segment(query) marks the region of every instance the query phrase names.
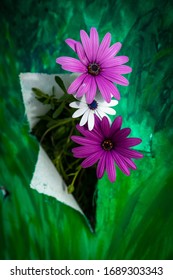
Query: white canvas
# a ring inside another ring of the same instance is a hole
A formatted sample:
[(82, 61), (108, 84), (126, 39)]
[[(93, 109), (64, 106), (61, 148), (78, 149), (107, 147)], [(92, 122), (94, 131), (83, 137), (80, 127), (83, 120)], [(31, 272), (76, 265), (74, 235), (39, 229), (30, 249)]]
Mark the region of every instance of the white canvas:
[[(40, 145), (38, 157), (34, 173), (31, 182), (30, 186), (39, 192), (55, 198), (59, 201), (73, 208), (82, 213), (82, 211), (73, 196), (67, 192), (67, 188), (65, 184), (60, 175), (46, 153)], [(39, 121), (38, 116), (44, 115), (50, 109), (50, 105), (44, 105), (36, 99), (34, 94), (32, 90), (33, 87), (37, 88), (48, 94), (52, 94), (52, 88), (54, 85), (54, 92), (57, 97), (59, 97), (64, 93), (55, 81), (55, 74), (47, 75), (49, 74), (25, 73), (21, 73), (20, 76), (20, 80), (23, 98), (26, 113), (29, 124), (31, 131), (38, 121)], [(59, 75), (67, 88), (71, 83), (75, 77), (72, 73), (71, 75)]]

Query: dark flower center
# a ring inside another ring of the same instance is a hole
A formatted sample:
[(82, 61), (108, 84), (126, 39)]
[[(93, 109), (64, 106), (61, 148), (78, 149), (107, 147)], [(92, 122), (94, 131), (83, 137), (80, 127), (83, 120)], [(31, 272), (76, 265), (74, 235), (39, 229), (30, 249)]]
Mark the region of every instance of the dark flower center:
[(92, 75), (97, 76), (100, 72), (100, 66), (96, 63), (91, 63), (93, 64), (89, 64), (88, 69), (88, 73)]
[(98, 104), (94, 99), (93, 102), (89, 104), (88, 105), (89, 109), (94, 110), (98, 107)]
[(105, 151), (110, 151), (113, 147), (114, 146), (112, 142), (112, 140), (108, 139), (107, 139), (103, 141), (101, 145), (102, 147)]

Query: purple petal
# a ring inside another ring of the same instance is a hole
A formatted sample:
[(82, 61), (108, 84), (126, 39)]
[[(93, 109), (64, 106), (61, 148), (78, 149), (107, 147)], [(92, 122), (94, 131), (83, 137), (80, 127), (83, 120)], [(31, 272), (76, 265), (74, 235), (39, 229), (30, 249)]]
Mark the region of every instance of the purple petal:
[(116, 56), (118, 57), (106, 59), (100, 63), (102, 70), (102, 71), (107, 69), (108, 68), (116, 67), (120, 66), (125, 63), (129, 61), (128, 57), (126, 56)]
[(93, 165), (99, 160), (103, 153), (103, 151), (99, 151), (99, 152), (94, 153), (85, 159), (81, 164), (82, 167), (85, 168), (89, 167)]
[(104, 54), (105, 55), (101, 57), (103, 58), (100, 60), (101, 63), (106, 60), (113, 57), (118, 53), (122, 46), (122, 44), (118, 42), (114, 44), (109, 48), (108, 48)]
[(85, 79), (84, 79), (79, 88), (77, 92), (76, 98), (77, 96), (78, 98), (82, 96), (87, 92), (88, 92), (88, 91), (90, 88), (91, 79), (90, 75), (86, 75)]
[(73, 72), (86, 72), (86, 67), (78, 60), (74, 58), (66, 57), (59, 57), (61, 58), (57, 58), (56, 61), (59, 65), (60, 63), (62, 67), (62, 69), (67, 70)]
[(79, 42), (77, 42), (76, 45), (76, 51), (80, 60), (83, 64), (87, 66), (89, 62), (84, 50), (82, 44)]
[(123, 65), (119, 65), (121, 66), (112, 67), (111, 70), (116, 73), (119, 74), (127, 74), (132, 72), (132, 68), (129, 66)]
[(96, 84), (95, 79), (94, 77), (90, 76), (90, 87), (87, 93), (86, 94), (86, 101), (88, 104), (92, 103), (95, 97), (97, 88)]
[(129, 60), (130, 59), (126, 56), (118, 56), (114, 58), (115, 66), (121, 65), (127, 63)]
[(78, 90), (76, 94), (77, 99), (78, 98), (82, 97), (85, 93), (83, 89), (82, 85), (81, 85)]
[(111, 154), (111, 152), (107, 152), (106, 157), (106, 170), (108, 174), (108, 177), (111, 182), (114, 182), (116, 178), (116, 172), (113, 158)]
[(81, 136), (73, 136), (75, 135), (71, 136), (71, 140), (75, 142), (76, 143), (80, 144), (81, 145), (98, 145), (99, 143), (94, 140), (92, 140), (85, 138)]
[(112, 59), (108, 59), (106, 60), (101, 62), (100, 64), (102, 71), (102, 72), (107, 71), (107, 68), (112, 68), (117, 66), (116, 63), (115, 58), (110, 58)]
[(120, 130), (115, 132), (116, 133), (112, 134), (113, 139), (119, 146), (119, 143), (123, 145), (126, 140), (125, 138), (130, 134), (131, 130), (130, 128), (124, 128)]
[(122, 118), (123, 117), (120, 116), (116, 117), (111, 126), (111, 138), (112, 136), (116, 131), (120, 130), (122, 123)]
[(112, 95), (118, 100), (120, 100), (120, 94), (116, 86), (113, 84), (109, 82), (109, 88)]
[(109, 68), (109, 71), (107, 68), (106, 70), (101, 72), (101, 76), (109, 80), (110, 81), (114, 82), (121, 85), (125, 86), (129, 85), (129, 84), (128, 80), (124, 77), (118, 74), (113, 72), (112, 68)]
[(126, 138), (128, 139), (124, 139), (122, 144), (124, 148), (126, 148), (130, 147), (135, 146), (141, 143), (143, 141), (139, 138)]
[(136, 170), (137, 167), (136, 166), (134, 162), (130, 159), (126, 157), (123, 157), (123, 159), (126, 163), (128, 167), (134, 170)]
[(120, 85), (127, 86), (129, 85), (129, 81), (124, 77), (117, 74), (117, 77), (115, 77), (115, 83)]
[(72, 151), (74, 155), (74, 157), (79, 158), (83, 158), (87, 157), (96, 152), (102, 151), (101, 150), (101, 148), (99, 147), (97, 147), (89, 145), (90, 146), (86, 145), (88, 146), (82, 146), (73, 148)]
[(106, 49), (107, 50), (109, 47), (111, 40), (111, 34), (109, 33), (107, 33), (104, 37), (99, 47), (96, 59), (97, 62), (100, 62), (101, 58), (104, 57), (104, 53)]
[(87, 56), (89, 61), (91, 62), (92, 57), (92, 53), (90, 39), (87, 34), (84, 30), (81, 30), (80, 33), (80, 35), (82, 43), (86, 56)]
[(90, 38), (92, 53), (92, 61), (94, 62), (96, 58), (97, 53), (99, 45), (99, 38), (98, 33), (96, 29), (97, 28), (91, 28), (90, 33)]
[(65, 41), (69, 47), (71, 47), (76, 53), (76, 43), (78, 43), (78, 41), (68, 38), (68, 39), (65, 40)]
[(100, 141), (100, 144), (104, 139), (104, 135), (102, 131), (101, 125), (101, 121), (95, 114), (95, 124), (93, 129), (92, 132), (93, 133), (98, 136), (98, 137)]
[(126, 161), (124, 161), (122, 156), (117, 154), (113, 149), (112, 152), (111, 152), (114, 159), (117, 165), (123, 173), (129, 176), (130, 174), (129, 168), (128, 170), (126, 163), (124, 162)]
[(67, 91), (69, 94), (72, 94), (76, 92), (82, 83), (86, 76), (86, 74), (83, 74), (81, 75), (75, 79), (69, 87)]
[(105, 100), (105, 101), (109, 103), (111, 100), (111, 94), (109, 86), (109, 81), (103, 77), (99, 75), (100, 76), (96, 76), (95, 78), (97, 83), (97, 85), (102, 95)]
[(102, 178), (103, 175), (106, 167), (106, 160), (105, 162), (106, 158), (106, 152), (104, 152), (100, 158), (100, 159), (98, 163), (96, 172), (97, 176), (99, 179)]
[(76, 127), (79, 132), (86, 137), (97, 142), (101, 141), (100, 140), (100, 138), (97, 134), (93, 133), (93, 129), (92, 131), (87, 131), (89, 130), (84, 127), (77, 124)]
[(125, 148), (121, 147), (117, 147), (116, 150), (117, 152), (123, 156), (130, 158), (142, 158), (143, 156), (142, 154), (134, 150), (132, 150)]
[(103, 77), (101, 74), (100, 77), (101, 75), (103, 79), (104, 78), (104, 80), (106, 80), (107, 87), (107, 91), (108, 91), (118, 100), (120, 100), (120, 94), (117, 88), (113, 83)]
[(103, 135), (107, 138), (111, 137), (110, 136), (110, 130), (111, 132), (110, 127), (110, 125), (108, 120), (107, 117), (103, 117), (102, 121), (101, 122), (101, 127)]

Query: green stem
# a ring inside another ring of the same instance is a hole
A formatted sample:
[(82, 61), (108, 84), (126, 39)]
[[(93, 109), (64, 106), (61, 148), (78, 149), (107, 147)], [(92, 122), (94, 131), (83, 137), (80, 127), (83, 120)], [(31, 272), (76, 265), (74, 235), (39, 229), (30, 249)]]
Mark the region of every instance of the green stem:
[(80, 172), (82, 168), (81, 164), (80, 166), (78, 166), (77, 170), (73, 178), (72, 182), (69, 186), (68, 189), (68, 193), (72, 193), (74, 190), (74, 184), (78, 175)]
[(59, 126), (63, 125), (69, 122), (72, 122), (74, 120), (71, 118), (67, 118), (62, 121), (59, 121), (58, 123), (46, 130), (42, 137), (41, 138), (40, 143), (41, 143), (47, 134), (52, 130), (58, 127)]

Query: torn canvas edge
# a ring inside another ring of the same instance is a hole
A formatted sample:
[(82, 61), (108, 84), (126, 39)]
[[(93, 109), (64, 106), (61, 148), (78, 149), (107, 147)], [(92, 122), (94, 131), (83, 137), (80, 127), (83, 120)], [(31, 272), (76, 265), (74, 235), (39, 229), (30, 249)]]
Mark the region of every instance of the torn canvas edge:
[[(69, 206), (78, 211), (85, 216), (81, 209), (72, 195), (67, 192), (67, 187), (61, 176), (44, 150), (40, 144), (38, 156), (33, 176), (30, 184), (31, 188), (36, 190), (40, 193), (53, 197), (59, 201)], [(20, 81), (25, 109), (26, 115), (29, 123), (30, 131), (36, 125), (39, 120), (38, 116), (42, 116), (46, 114), (50, 109), (50, 105), (44, 105), (36, 99), (34, 94), (31, 88), (37, 88), (49, 95), (53, 94), (52, 93), (52, 87), (54, 87), (54, 92), (55, 96), (59, 97), (63, 95), (63, 92), (56, 82), (55, 79), (56, 74), (27, 73), (21, 73), (19, 77), (20, 77)], [(66, 87), (67, 88), (75, 78), (74, 74), (64, 75), (58, 75), (63, 81)]]

